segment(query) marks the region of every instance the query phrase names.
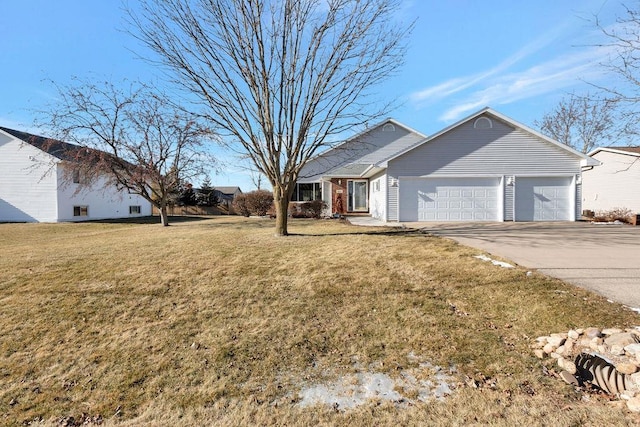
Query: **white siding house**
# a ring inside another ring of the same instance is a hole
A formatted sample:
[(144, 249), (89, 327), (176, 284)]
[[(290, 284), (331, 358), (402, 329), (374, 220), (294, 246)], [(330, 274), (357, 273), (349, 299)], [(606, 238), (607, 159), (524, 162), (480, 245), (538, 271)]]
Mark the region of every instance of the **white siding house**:
[(146, 216), (151, 215), (151, 204), (139, 196), (118, 190), (114, 187), (104, 186), (104, 182), (97, 182), (90, 188), (84, 188), (68, 179), (73, 169), (73, 162), (65, 161), (61, 147), (69, 145), (56, 141), (47, 144), (47, 139), (11, 129), (0, 127), (0, 222), (49, 222), (78, 221)]
[(601, 165), (583, 172), (583, 209), (596, 212), (601, 211), (607, 211), (618, 208), (625, 208), (631, 210), (635, 214), (640, 214), (640, 147), (610, 147), (606, 148), (596, 148), (587, 155), (602, 163)]
[[(598, 165), (597, 161), (547, 137), (489, 108), (485, 108), (429, 137), (391, 120), (384, 121), (315, 159), (301, 173), (303, 186), (315, 182), (331, 183), (331, 194), (322, 194), (323, 199), (331, 203), (331, 211), (350, 214), (365, 213), (384, 221), (400, 222), (427, 221), (574, 221), (581, 216), (581, 172), (583, 167)], [(342, 205), (336, 207), (336, 199), (341, 196)]]

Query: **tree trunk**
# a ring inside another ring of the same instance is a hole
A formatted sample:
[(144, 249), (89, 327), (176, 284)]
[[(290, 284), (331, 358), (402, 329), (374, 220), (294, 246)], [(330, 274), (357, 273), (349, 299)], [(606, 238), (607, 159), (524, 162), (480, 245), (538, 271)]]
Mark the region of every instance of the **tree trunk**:
[(288, 236), (288, 214), (289, 198), (288, 191), (284, 191), (284, 195), (282, 190), (277, 187), (274, 190), (274, 202), (276, 213), (276, 225), (275, 236)]
[(164, 204), (160, 207), (159, 212), (160, 210), (160, 216), (162, 225), (166, 227), (167, 226), (169, 225), (168, 218), (168, 216), (166, 204)]

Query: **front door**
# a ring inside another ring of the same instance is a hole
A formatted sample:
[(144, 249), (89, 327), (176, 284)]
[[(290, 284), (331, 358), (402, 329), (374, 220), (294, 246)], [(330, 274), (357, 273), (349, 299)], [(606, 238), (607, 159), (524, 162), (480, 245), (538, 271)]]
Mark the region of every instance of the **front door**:
[(347, 184), (348, 190), (348, 211), (355, 212), (364, 212), (368, 211), (368, 180), (348, 180)]

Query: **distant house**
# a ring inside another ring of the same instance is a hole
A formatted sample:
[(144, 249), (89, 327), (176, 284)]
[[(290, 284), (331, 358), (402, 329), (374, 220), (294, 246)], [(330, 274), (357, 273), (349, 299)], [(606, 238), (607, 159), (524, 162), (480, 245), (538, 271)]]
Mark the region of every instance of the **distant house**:
[(380, 220), (390, 222), (439, 221), (574, 221), (581, 216), (581, 172), (583, 167), (598, 165), (597, 161), (565, 145), (551, 139), (489, 108), (485, 108), (428, 137), (392, 119), (387, 119), (310, 160), (301, 171), (292, 199), (294, 203), (317, 199), (325, 200), (330, 214), (368, 214)]
[(640, 147), (605, 147), (592, 150), (588, 155), (602, 164), (583, 172), (583, 209), (596, 212), (612, 210), (616, 208), (625, 208), (631, 210), (635, 214), (640, 214)]
[(218, 186), (214, 188), (216, 195), (220, 201), (220, 205), (226, 207), (227, 211), (231, 209), (231, 206), (237, 195), (242, 194), (242, 190), (237, 186)]
[(3, 127), (0, 127), (0, 222), (53, 222), (78, 221), (146, 216), (151, 215), (151, 204), (140, 196), (116, 189), (115, 186), (104, 186), (106, 179), (98, 182), (91, 186), (81, 186), (82, 177), (75, 166), (72, 154), (75, 150), (86, 149), (75, 145)]

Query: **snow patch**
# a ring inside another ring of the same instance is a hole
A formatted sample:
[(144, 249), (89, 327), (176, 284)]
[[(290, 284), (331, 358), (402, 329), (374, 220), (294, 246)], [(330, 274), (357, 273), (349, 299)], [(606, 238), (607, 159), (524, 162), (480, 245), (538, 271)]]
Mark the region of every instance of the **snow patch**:
[(473, 257), (484, 261), (489, 261), (494, 265), (499, 266), (503, 268), (514, 268), (514, 266), (508, 263), (500, 261), (494, 260), (491, 258), (485, 255), (478, 255)]
[[(446, 372), (441, 367), (426, 363), (420, 363), (418, 367), (400, 371), (398, 378), (393, 378), (385, 373), (366, 371), (348, 375), (332, 383), (312, 385), (301, 390), (299, 394), (299, 406), (304, 407), (321, 404), (328, 405), (336, 409), (347, 410), (363, 404), (370, 400), (382, 400), (394, 402), (399, 404), (412, 401), (404, 395), (412, 396), (419, 401), (425, 402), (434, 399), (441, 400), (453, 393), (455, 381), (451, 374), (455, 372), (455, 367)], [(409, 360), (413, 359), (416, 355), (410, 354)]]

